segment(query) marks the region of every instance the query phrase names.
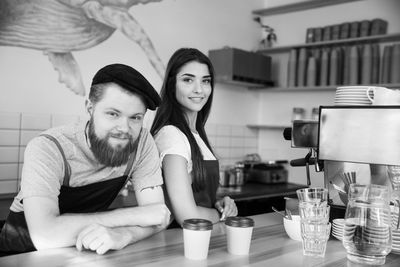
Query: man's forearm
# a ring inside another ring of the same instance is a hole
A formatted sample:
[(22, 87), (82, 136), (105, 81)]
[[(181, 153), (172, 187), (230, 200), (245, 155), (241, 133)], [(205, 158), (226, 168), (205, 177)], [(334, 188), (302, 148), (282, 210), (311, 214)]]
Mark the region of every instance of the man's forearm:
[(151, 210), (150, 206), (138, 207), (124, 208), (115, 210), (95, 213), (81, 214), (62, 214), (46, 221), (45, 225), (43, 225), (38, 229), (32, 231), (30, 230), (31, 237), (37, 249), (61, 247), (71, 246), (75, 245), (76, 239), (77, 236), (82, 229), (92, 224), (97, 224), (112, 228), (121, 227), (142, 226), (149, 230), (137, 230), (132, 232), (132, 239), (129, 243), (135, 242), (135, 238), (146, 237), (154, 233), (154, 231), (151, 231), (148, 226), (159, 225), (160, 223), (150, 217), (155, 217), (160, 216), (157, 211)]

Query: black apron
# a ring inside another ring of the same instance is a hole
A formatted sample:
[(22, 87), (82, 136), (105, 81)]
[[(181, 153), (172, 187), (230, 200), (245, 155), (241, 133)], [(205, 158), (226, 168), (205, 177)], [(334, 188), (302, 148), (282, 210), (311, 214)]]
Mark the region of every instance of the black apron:
[[(70, 187), (69, 183), (71, 171), (62, 148), (58, 141), (53, 136), (47, 135), (42, 135), (55, 143), (60, 151), (64, 161), (64, 167), (65, 171), (63, 183), (60, 189), (60, 193), (58, 197), (58, 202), (60, 214), (67, 213), (87, 213), (105, 211), (113, 201), (124, 186), (128, 179), (129, 172), (132, 166), (136, 152), (132, 153), (123, 176), (104, 181), (94, 183), (77, 187)], [(0, 256), (9, 255), (36, 250), (30, 237), (25, 218), (24, 212), (16, 212), (10, 211), (6, 221), (0, 234)]]
[[(219, 165), (218, 160), (203, 160), (203, 164), (206, 174), (207, 179), (205, 180), (205, 184), (204, 188), (200, 191), (195, 192), (192, 184), (192, 189), (196, 205), (207, 208), (214, 208), (216, 200), (216, 194), (219, 184)], [(168, 229), (181, 227), (176, 220), (172, 220), (174, 221), (168, 226)], [(169, 198), (168, 199), (167, 204), (172, 211), (170, 203)], [(167, 192), (163, 192), (165, 196), (168, 196)]]

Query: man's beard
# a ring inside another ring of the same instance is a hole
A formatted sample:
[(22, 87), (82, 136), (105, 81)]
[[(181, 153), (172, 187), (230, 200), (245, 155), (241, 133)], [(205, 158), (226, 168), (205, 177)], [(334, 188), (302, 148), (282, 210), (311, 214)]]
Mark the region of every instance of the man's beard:
[[(117, 167), (123, 165), (127, 163), (131, 154), (135, 150), (137, 143), (137, 139), (134, 143), (132, 136), (128, 134), (122, 133), (117, 133), (113, 134), (111, 133), (107, 133), (106, 137), (102, 138), (103, 139), (98, 138), (95, 132), (93, 119), (91, 118), (89, 122), (88, 137), (91, 145), (91, 149), (95, 157), (101, 164), (112, 167)], [(115, 148), (109, 144), (109, 140), (111, 136), (122, 137), (126, 137), (127, 134), (129, 137), (129, 142), (122, 149), (119, 145)]]

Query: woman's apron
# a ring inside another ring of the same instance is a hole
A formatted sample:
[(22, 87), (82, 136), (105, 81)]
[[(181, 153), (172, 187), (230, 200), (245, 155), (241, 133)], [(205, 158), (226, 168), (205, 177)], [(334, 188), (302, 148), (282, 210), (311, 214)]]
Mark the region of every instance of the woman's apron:
[[(192, 189), (196, 205), (207, 208), (214, 208), (216, 201), (216, 194), (219, 184), (219, 165), (218, 160), (203, 160), (203, 164), (206, 174), (207, 179), (205, 181), (205, 188), (200, 191), (195, 192), (192, 184)], [(175, 219), (168, 227), (168, 229), (173, 228), (177, 228), (182, 227), (177, 223)], [(168, 202), (169, 207), (171, 211), (170, 202)], [(168, 195), (165, 191), (165, 195), (168, 196)]]
[[(60, 214), (69, 213), (90, 213), (94, 212), (105, 211), (113, 201), (126, 183), (135, 157), (135, 152), (131, 155), (123, 176), (104, 181), (94, 183), (77, 187), (70, 187), (69, 183), (71, 171), (62, 148), (58, 141), (53, 136), (47, 135), (42, 135), (55, 143), (62, 154), (65, 168), (65, 173), (63, 183), (60, 189), (60, 193), (58, 197), (58, 202)], [(32, 251), (36, 250), (30, 237), (24, 214), (24, 212), (16, 212), (10, 211), (6, 221), (0, 234), (0, 256), (8, 255)]]

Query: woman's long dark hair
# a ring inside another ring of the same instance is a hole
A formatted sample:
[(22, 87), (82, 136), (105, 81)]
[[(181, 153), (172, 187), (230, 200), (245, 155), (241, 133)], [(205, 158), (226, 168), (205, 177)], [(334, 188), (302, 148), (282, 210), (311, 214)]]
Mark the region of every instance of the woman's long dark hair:
[(163, 126), (172, 125), (176, 127), (185, 134), (190, 144), (192, 165), (193, 181), (192, 185), (195, 192), (202, 190), (205, 186), (206, 175), (204, 167), (202, 163), (203, 156), (199, 147), (191, 131), (182, 106), (176, 99), (176, 77), (181, 68), (186, 64), (193, 61), (207, 65), (211, 78), (211, 93), (206, 103), (197, 115), (196, 125), (196, 129), (208, 148), (212, 151), (204, 127), (210, 112), (214, 90), (214, 69), (208, 57), (198, 50), (193, 48), (181, 48), (174, 53), (170, 59), (167, 66), (166, 72), (161, 90), (161, 103), (156, 113), (151, 129), (151, 134), (154, 136)]

